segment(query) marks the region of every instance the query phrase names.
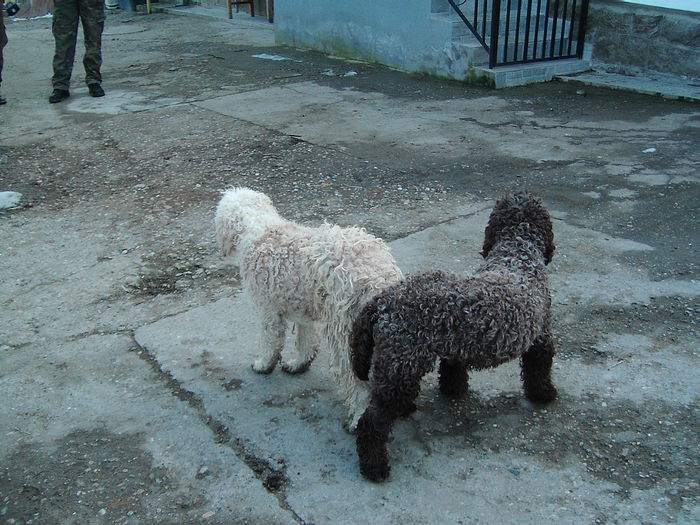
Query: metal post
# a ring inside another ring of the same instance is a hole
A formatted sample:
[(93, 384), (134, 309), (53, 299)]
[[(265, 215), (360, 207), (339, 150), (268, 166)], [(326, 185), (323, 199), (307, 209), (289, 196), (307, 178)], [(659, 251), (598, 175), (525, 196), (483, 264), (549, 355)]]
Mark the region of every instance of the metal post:
[(550, 57), (555, 58), (556, 37), (557, 33), (557, 28), (559, 13), (559, 0), (554, 0), (554, 11), (552, 23), (552, 33), (550, 45)]
[(577, 45), (577, 56), (579, 59), (583, 58), (585, 38), (586, 25), (588, 9), (589, 5), (589, 0), (583, 0), (582, 2), (580, 15), (579, 28), (578, 40)]
[[(525, 28), (524, 48), (523, 55), (523, 61), (527, 60), (529, 56), (529, 44), (531, 23), (532, 5), (532, 0), (528, 0), (527, 7), (526, 21)], [(533, 49), (535, 46), (533, 44)]]
[(490, 48), (489, 51), (489, 68), (493, 69), (496, 65), (498, 49), (498, 42), (500, 22), (501, 0), (493, 0), (491, 23)]

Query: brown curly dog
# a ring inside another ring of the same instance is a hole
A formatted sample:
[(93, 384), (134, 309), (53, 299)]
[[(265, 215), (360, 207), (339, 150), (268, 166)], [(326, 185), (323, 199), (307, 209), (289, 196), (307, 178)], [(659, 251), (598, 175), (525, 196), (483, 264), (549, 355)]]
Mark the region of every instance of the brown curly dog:
[(555, 249), (550, 215), (540, 200), (525, 192), (519, 192), (499, 198), (491, 214), (486, 228), (482, 254), (485, 261), (470, 278), (438, 271), (417, 274), (387, 288), (367, 303), (353, 325), (350, 344), (354, 371), (360, 380), (370, 379), (371, 402), (358, 423), (356, 440), (361, 472), (368, 479), (378, 481), (386, 479), (390, 472), (386, 443), (396, 418), (414, 411), (422, 377), (434, 368), (436, 359), (440, 358), (439, 381), (441, 393), (458, 398), (467, 392), (468, 371), (490, 368), (521, 357), (521, 374), (526, 397), (533, 402), (549, 402), (557, 396), (550, 377), (554, 349), (551, 332), (551, 302), (545, 267), (550, 261)]

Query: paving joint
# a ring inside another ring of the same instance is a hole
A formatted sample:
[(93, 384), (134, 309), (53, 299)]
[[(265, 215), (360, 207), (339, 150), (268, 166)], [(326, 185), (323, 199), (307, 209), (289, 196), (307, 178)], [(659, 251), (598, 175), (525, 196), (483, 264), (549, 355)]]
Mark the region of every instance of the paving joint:
[(250, 446), (244, 440), (234, 436), (228, 426), (215, 417), (207, 413), (203, 400), (193, 392), (185, 388), (170, 372), (163, 369), (156, 357), (136, 341), (132, 331), (133, 345), (131, 350), (148, 365), (161, 382), (165, 383), (167, 388), (173, 396), (186, 403), (196, 412), (198, 418), (213, 434), (216, 443), (226, 446), (246, 465), (260, 482), (265, 490), (276, 498), (281, 509), (289, 513), (294, 520), (301, 525), (309, 525), (294, 510), (288, 502), (284, 488), (289, 482), (286, 472), (286, 463), (276, 469), (269, 461), (250, 451)]

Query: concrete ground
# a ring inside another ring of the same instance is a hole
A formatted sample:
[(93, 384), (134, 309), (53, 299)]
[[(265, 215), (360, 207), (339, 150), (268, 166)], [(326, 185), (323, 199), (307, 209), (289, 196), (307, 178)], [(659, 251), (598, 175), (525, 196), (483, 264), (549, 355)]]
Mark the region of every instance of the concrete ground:
[[(0, 108), (0, 190), (22, 193), (19, 205), (0, 214), (0, 396), (0, 522), (10, 524), (386, 524), (697, 523), (700, 519), (698, 384), (700, 105), (619, 91), (556, 82), (495, 92), (274, 45), (272, 26), (262, 21), (109, 13), (104, 40), (104, 99), (91, 99), (81, 83), (80, 48), (70, 100), (49, 106), (52, 45), (49, 19), (10, 23), (3, 91), (9, 103)], [(477, 265), (486, 217), (495, 199), (507, 190), (526, 188), (541, 196), (554, 214), (557, 250), (550, 268), (558, 352), (553, 373), (561, 397), (545, 408), (524, 401), (516, 363), (473, 374), (470, 395), (459, 403), (445, 400), (436, 391), (434, 374), (426, 379), (416, 412), (396, 425), (389, 448), (393, 467), (389, 482), (374, 485), (359, 476), (353, 436), (342, 429), (343, 408), (324, 351), (305, 375), (252, 373), (257, 325), (231, 263), (218, 255), (211, 222), (221, 188), (243, 184), (269, 193), (284, 216), (306, 224), (359, 224), (387, 240), (405, 272), (439, 268), (466, 273)]]

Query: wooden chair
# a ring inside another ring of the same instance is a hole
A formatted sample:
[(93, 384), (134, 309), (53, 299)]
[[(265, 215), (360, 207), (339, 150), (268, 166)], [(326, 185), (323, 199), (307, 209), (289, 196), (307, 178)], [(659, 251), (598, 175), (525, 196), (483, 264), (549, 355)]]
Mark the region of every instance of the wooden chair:
[(250, 13), (251, 17), (255, 16), (254, 0), (227, 0), (227, 6), (228, 18), (231, 19), (232, 17), (232, 6), (235, 5), (245, 4), (249, 4), (250, 8)]

